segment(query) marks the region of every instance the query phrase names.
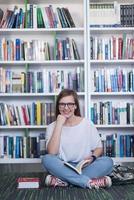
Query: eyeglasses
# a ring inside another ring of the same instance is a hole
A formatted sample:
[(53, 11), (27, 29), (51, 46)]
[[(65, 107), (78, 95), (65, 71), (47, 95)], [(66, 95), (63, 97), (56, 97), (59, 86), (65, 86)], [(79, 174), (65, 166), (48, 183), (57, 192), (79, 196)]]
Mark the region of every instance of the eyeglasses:
[(63, 109), (67, 106), (70, 110), (71, 109), (74, 107), (75, 103), (69, 102), (67, 103), (59, 103), (59, 109)]

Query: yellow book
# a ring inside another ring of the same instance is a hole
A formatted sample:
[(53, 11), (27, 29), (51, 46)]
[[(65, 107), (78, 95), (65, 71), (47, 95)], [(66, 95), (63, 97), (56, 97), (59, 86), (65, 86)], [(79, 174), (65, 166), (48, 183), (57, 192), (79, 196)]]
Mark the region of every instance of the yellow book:
[(37, 125), (41, 125), (41, 102), (37, 101), (37, 116), (36, 114), (37, 118)]
[(6, 104), (4, 104), (5, 109), (5, 113), (7, 122), (7, 125), (10, 126), (10, 116), (11, 118), (10, 113)]

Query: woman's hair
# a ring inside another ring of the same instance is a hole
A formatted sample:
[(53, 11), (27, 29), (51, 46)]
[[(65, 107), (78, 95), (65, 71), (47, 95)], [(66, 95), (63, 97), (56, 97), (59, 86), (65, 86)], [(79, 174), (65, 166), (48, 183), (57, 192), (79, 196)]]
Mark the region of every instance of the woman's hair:
[(59, 103), (62, 98), (67, 96), (71, 96), (75, 99), (74, 100), (76, 107), (74, 114), (77, 116), (81, 116), (79, 102), (77, 93), (73, 90), (69, 89), (65, 89), (61, 91), (57, 97), (56, 104), (56, 119), (59, 114), (60, 114), (59, 109)]

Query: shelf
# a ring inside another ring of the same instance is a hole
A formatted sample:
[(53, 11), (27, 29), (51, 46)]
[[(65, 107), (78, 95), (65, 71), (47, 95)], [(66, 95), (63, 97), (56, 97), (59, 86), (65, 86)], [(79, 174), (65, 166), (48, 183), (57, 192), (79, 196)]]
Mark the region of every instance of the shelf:
[(90, 27), (90, 33), (92, 34), (96, 33), (94, 34), (108, 34), (106, 33), (111, 34), (111, 32), (114, 34), (122, 34), (124, 31), (126, 33), (133, 34), (134, 30), (134, 27)]
[(15, 29), (16, 28), (12, 29), (0, 29), (0, 33), (4, 33), (3, 32), (8, 34), (15, 33), (19, 34), (20, 33), (24, 33), (25, 35), (25, 32), (30, 34), (33, 33), (31, 34), (37, 33), (39, 34), (47, 32), (53, 33), (54, 32), (67, 32), (74, 33), (83, 32), (84, 30), (84, 28), (83, 27), (80, 27), (76, 28), (31, 28)]
[(0, 163), (3, 164), (24, 164), (37, 163), (41, 163), (41, 159), (39, 158), (17, 158), (19, 159), (15, 158), (17, 159), (11, 158), (3, 158), (5, 159), (1, 158), (0, 159)]
[(92, 91), (91, 96), (133, 96), (134, 94), (134, 92), (93, 92)]
[(0, 129), (46, 129), (47, 127), (47, 125), (37, 125), (39, 126), (35, 125), (23, 125), (17, 126), (19, 125), (15, 126), (9, 126), (5, 125), (7, 126), (0, 126)]
[(0, 61), (0, 64), (11, 64), (9, 65), (14, 64), (44, 64), (52, 66), (53, 65), (58, 65), (56, 64), (60, 65), (64, 65), (62, 64), (66, 65), (71, 64), (75, 64), (79, 65), (84, 64), (84, 60), (48, 60), (44, 61)]
[[(46, 1), (42, 0), (39, 0), (39, 3), (38, 1), (32, 0), (30, 0), (30, 3), (33, 4), (38, 2), (38, 3), (43, 4), (53, 4), (51, 3), (56, 4), (58, 4), (58, 6), (61, 2), (63, 5), (67, 5), (69, 3), (73, 4), (77, 4), (82, 2), (82, 0), (75, 0), (71, 1), (73, 0), (68, 0), (67, 2), (54, 0), (50, 1), (51, 0), (44, 0)], [(24, 4), (22, 0), (1, 0), (0, 4), (1, 3), (2, 4), (12, 4), (10, 5), (15, 4)]]
[[(125, 59), (123, 60), (90, 60), (90, 63), (93, 64), (119, 64), (117, 63), (122, 64), (134, 64), (134, 58), (133, 60), (131, 59)], [(92, 66), (91, 65), (91, 67), (92, 67)]]
[[(0, 93), (0, 97), (10, 97), (8, 96), (13, 97), (34, 97), (39, 96), (42, 97), (40, 96), (44, 97), (50, 96), (49, 97), (53, 96), (51, 97), (56, 96), (59, 94), (57, 93)], [(83, 96), (86, 94), (83, 92), (78, 92), (78, 94), (77, 92), (78, 96)]]
[(134, 124), (132, 125), (120, 125), (116, 124), (114, 125), (95, 125), (95, 127), (100, 129), (107, 128), (105, 129), (109, 128), (107, 129), (118, 128), (116, 129), (121, 128), (134, 128)]
[(112, 158), (115, 164), (116, 163), (121, 163), (130, 162), (134, 162), (134, 157), (115, 157), (117, 158), (112, 157)]

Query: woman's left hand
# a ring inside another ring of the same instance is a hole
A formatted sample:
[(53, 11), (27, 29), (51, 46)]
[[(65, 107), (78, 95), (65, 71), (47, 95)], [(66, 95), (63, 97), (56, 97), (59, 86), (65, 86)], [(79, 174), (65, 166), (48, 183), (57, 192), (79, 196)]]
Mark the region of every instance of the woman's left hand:
[(88, 156), (83, 159), (85, 160), (89, 160), (88, 164), (92, 163), (93, 159), (93, 157), (92, 156)]

